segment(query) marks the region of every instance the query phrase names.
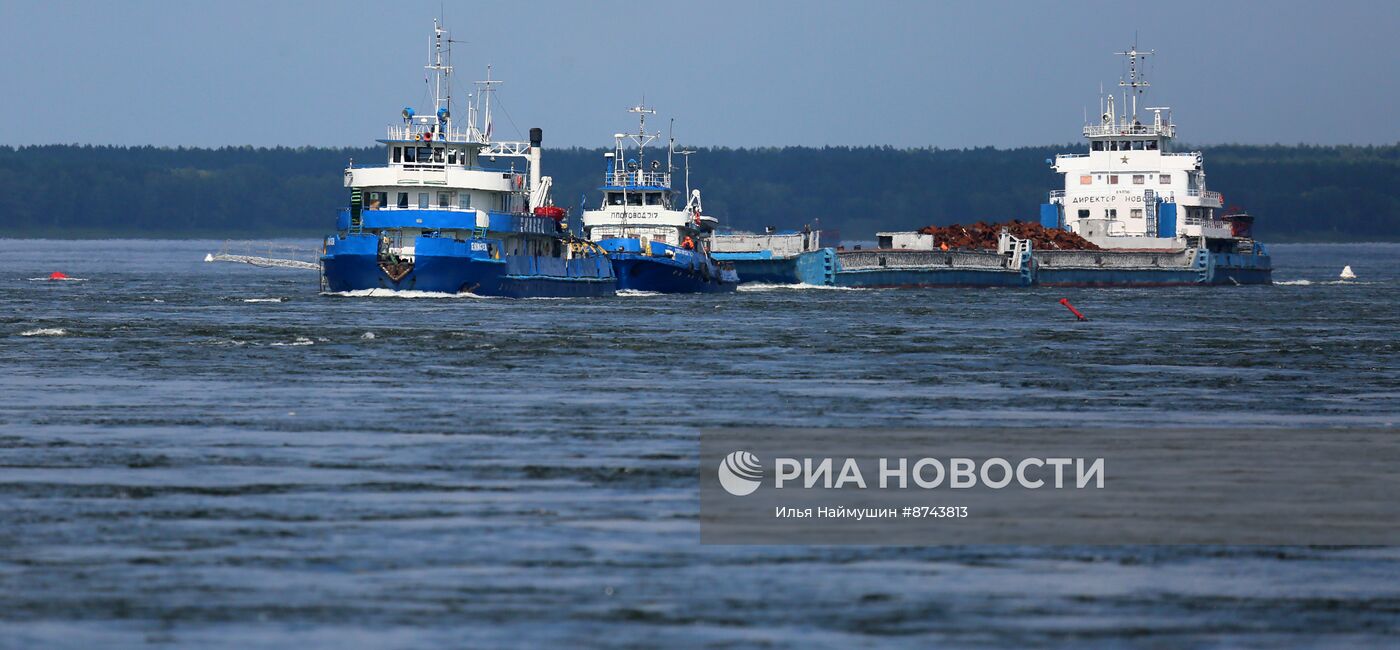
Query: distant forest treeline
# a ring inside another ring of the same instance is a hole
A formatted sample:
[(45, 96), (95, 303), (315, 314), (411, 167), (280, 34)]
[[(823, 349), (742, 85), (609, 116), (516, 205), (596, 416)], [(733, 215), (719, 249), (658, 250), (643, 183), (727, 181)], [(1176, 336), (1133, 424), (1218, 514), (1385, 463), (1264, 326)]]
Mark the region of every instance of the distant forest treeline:
[[(178, 149), (143, 147), (38, 146), (0, 149), (0, 237), (213, 237), (256, 238), (321, 235), (333, 229), (335, 210), (348, 202), (341, 172), (350, 158), (363, 165), (382, 164), (380, 149), (274, 148)], [(1063, 182), (1045, 164), (1046, 158), (1083, 147), (1049, 146), (1002, 150), (989, 148), (962, 150), (828, 147), (744, 149), (702, 148), (692, 158), (691, 185), (702, 189), (706, 210), (734, 229), (794, 228), (809, 222), (840, 231), (845, 239), (870, 239), (874, 232), (978, 220), (1035, 219), (1047, 192)], [(1328, 240), (1400, 240), (1400, 146), (1228, 146), (1204, 147), (1208, 187), (1223, 192), (1228, 204), (1242, 206), (1258, 217), (1256, 235), (1269, 241)], [(544, 172), (555, 179), (554, 202), (575, 210), (582, 196), (593, 206), (604, 168), (601, 149), (545, 149)]]

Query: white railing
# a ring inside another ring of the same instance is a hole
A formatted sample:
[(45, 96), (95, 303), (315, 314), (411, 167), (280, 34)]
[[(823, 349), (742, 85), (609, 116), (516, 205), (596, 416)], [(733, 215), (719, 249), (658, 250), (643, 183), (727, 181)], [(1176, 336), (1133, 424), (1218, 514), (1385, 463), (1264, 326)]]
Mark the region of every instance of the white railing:
[(479, 142), (479, 138), (473, 137), (478, 135), (474, 129), (462, 129), (458, 128), (444, 129), (434, 133), (434, 124), (389, 124), (387, 131), (389, 140), (402, 141), (421, 141), (428, 140), (444, 142), (464, 142), (468, 141)]
[(528, 156), (530, 147), (529, 143), (525, 142), (502, 141), (489, 143), (487, 147), (482, 151), (482, 155), (497, 156), (514, 156), (521, 157)]
[(1206, 201), (1212, 201), (1218, 203), (1222, 203), (1222, 196), (1219, 192), (1213, 191), (1204, 191), (1197, 189), (1187, 189), (1187, 196), (1194, 197), (1198, 197)]
[(1111, 125), (1086, 125), (1083, 130), (1083, 134), (1088, 137), (1121, 135), (1126, 136), (1159, 136), (1174, 137), (1175, 128), (1174, 124), (1164, 124), (1159, 127), (1151, 124), (1115, 124)]
[(670, 174), (662, 172), (650, 172), (641, 170), (633, 171), (618, 170), (610, 174), (605, 174), (605, 185), (614, 186), (670, 186)]

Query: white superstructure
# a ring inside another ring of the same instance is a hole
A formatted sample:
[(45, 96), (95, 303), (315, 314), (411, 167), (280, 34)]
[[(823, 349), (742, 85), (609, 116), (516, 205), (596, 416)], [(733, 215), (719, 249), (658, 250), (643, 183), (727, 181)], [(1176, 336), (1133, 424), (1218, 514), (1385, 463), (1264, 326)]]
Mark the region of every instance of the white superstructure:
[(1177, 130), (1168, 107), (1138, 107), (1149, 84), (1143, 76), (1142, 61), (1152, 51), (1139, 51), (1135, 45), (1127, 51), (1117, 53), (1127, 58), (1127, 76), (1119, 81), (1122, 107), (1118, 106), (1112, 93), (1101, 100), (1099, 119), (1084, 126), (1083, 133), (1089, 144), (1089, 152), (1057, 155), (1052, 167), (1064, 176), (1064, 189), (1051, 192), (1048, 204), (1058, 215), (1041, 214), (1044, 223), (1056, 218), (1060, 227), (1078, 234), (1103, 248), (1184, 248), (1195, 238), (1230, 238), (1232, 229), (1215, 212), (1224, 207), (1221, 193), (1208, 190), (1201, 152), (1174, 152), (1172, 145)]

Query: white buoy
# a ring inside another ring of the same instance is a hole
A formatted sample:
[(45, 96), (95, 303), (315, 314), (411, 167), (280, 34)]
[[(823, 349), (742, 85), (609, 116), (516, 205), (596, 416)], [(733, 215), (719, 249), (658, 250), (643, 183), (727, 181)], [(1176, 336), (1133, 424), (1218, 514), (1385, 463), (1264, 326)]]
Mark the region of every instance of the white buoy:
[(1346, 280), (1354, 279), (1357, 277), (1350, 266), (1346, 265), (1340, 274), (1340, 278)]
[(213, 255), (209, 253), (207, 253), (205, 259), (204, 257), (204, 262), (213, 262), (214, 260)]

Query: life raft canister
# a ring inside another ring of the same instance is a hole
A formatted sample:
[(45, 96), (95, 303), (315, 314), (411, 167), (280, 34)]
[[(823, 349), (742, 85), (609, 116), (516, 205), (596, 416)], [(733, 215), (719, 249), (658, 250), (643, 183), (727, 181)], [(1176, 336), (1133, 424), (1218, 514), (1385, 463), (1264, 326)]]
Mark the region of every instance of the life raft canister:
[(551, 218), (557, 221), (562, 221), (566, 215), (566, 210), (558, 206), (540, 206), (534, 209), (534, 216)]

